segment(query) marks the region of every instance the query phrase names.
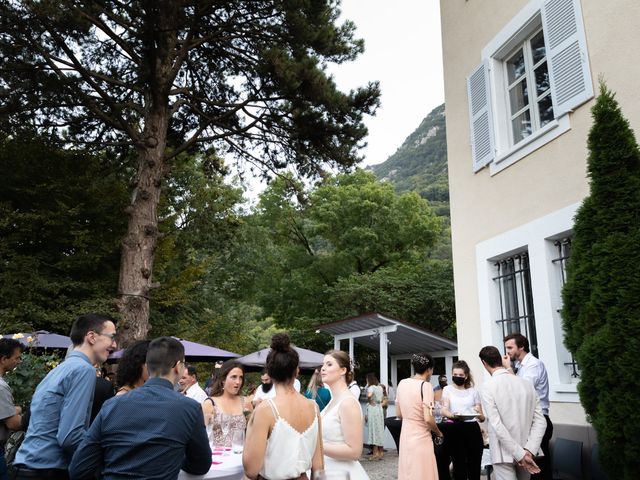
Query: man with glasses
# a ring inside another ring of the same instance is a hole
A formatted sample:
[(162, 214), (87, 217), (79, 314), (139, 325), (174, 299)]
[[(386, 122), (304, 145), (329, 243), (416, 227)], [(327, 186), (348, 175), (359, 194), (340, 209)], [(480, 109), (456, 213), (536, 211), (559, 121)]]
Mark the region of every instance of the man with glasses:
[(26, 436), (16, 455), (11, 478), (16, 480), (31, 479), (67, 479), (69, 462), (89, 426), (90, 416), (96, 381), (94, 364), (104, 362), (117, 345), (115, 339), (116, 333), (115, 320), (108, 316), (89, 312), (77, 318), (72, 327), (70, 335), (73, 345), (73, 349), (64, 362), (50, 372), (39, 384), (33, 397), (31, 405), (31, 415)]
[(170, 337), (160, 337), (150, 342), (146, 359), (149, 378), (143, 385), (122, 396), (116, 396), (105, 403), (73, 457), (69, 470), (71, 479), (100, 478), (105, 480), (126, 478), (145, 479), (176, 479), (181, 469), (190, 474), (203, 475), (211, 468), (211, 449), (208, 441), (201, 405), (173, 389), (184, 373), (184, 347), (179, 341)]

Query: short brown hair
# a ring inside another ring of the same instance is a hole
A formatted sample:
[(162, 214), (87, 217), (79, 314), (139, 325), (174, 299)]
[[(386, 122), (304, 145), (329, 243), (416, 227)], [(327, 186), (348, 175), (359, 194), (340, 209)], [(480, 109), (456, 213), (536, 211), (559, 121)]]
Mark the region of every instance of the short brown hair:
[(509, 340), (514, 340), (517, 347), (520, 348), (524, 348), (525, 353), (529, 353), (530, 349), (528, 339), (523, 335), (519, 333), (513, 333), (504, 337), (503, 342), (504, 344)]
[(479, 355), (480, 359), (486, 363), (490, 367), (494, 368), (502, 366), (502, 357), (499, 351), (496, 347), (492, 346), (485, 346), (480, 350)]

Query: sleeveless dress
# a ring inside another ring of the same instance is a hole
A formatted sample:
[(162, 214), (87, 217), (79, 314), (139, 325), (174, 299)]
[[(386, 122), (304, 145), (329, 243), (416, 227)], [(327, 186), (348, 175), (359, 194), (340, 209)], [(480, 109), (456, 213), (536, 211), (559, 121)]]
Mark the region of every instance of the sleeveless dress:
[(383, 396), (383, 390), (381, 386), (377, 385), (373, 385), (368, 388), (367, 394), (371, 391), (372, 395), (369, 401), (373, 404), (367, 404), (367, 416), (368, 430), (367, 445), (383, 446), (384, 428), (384, 416), (381, 404)]
[(268, 439), (263, 466), (260, 472), (260, 477), (270, 480), (277, 480), (296, 479), (311, 469), (313, 456), (316, 448), (318, 436), (318, 409), (314, 408), (316, 414), (312, 423), (304, 432), (299, 432), (281, 416), (273, 400), (267, 400), (276, 420)]
[[(220, 407), (218, 406), (213, 398), (209, 397), (204, 401), (210, 400), (214, 407), (213, 426), (209, 439), (211, 444), (215, 446), (220, 446), (231, 447), (231, 438), (233, 430), (246, 430), (246, 418), (244, 413), (240, 414), (231, 414), (223, 413)], [(230, 426), (228, 434), (225, 436), (222, 431), (221, 424), (224, 419), (229, 422)], [(245, 410), (245, 397), (241, 397), (241, 402), (243, 413)]]
[[(400, 440), (398, 467), (398, 480), (438, 480), (438, 474), (431, 432), (424, 420), (422, 404), (433, 404), (433, 390), (431, 384), (417, 379), (409, 378), (401, 381), (397, 387), (396, 398), (396, 404), (400, 406), (403, 419)], [(421, 387), (423, 392), (423, 402), (420, 394)]]
[[(345, 392), (337, 404), (328, 411), (326, 409), (321, 412), (322, 424), (322, 432), (323, 442), (328, 443), (345, 443), (339, 412), (339, 407), (343, 401), (354, 401), (359, 404), (351, 393)], [(359, 461), (353, 460), (340, 460), (334, 459), (325, 455), (324, 458), (325, 471), (329, 472), (336, 471), (345, 471), (349, 472), (350, 480), (369, 480), (369, 478)]]

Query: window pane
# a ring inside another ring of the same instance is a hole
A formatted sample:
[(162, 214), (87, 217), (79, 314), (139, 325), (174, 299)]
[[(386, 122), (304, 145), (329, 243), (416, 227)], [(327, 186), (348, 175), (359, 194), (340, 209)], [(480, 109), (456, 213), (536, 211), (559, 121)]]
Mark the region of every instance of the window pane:
[(535, 69), (536, 93), (537, 96), (540, 96), (549, 89), (549, 77), (547, 63), (546, 61)]
[(513, 140), (514, 144), (518, 144), (517, 143), (531, 134), (531, 124), (530, 113), (528, 109), (514, 119), (512, 121)]
[(507, 62), (508, 81), (510, 85), (511, 84), (525, 73), (525, 64), (523, 52), (521, 48), (517, 53), (510, 58)]
[(545, 57), (546, 51), (544, 41), (543, 31), (542, 30), (531, 39), (531, 47), (533, 58), (533, 63), (536, 64)]
[(511, 88), (509, 93), (510, 97), (511, 114), (516, 113), (529, 104), (527, 84), (524, 78), (522, 80)]
[(547, 95), (542, 99), (538, 103), (538, 109), (540, 120), (540, 125), (541, 127), (552, 121), (554, 117), (551, 95)]

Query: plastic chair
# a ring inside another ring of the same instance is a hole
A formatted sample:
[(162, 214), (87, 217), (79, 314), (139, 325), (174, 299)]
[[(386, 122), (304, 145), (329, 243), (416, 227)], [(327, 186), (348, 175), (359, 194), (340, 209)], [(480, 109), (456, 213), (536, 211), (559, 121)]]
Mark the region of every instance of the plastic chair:
[(582, 442), (561, 438), (556, 438), (553, 446), (552, 461), (552, 472), (554, 480), (583, 480), (582, 463)]
[(591, 480), (609, 480), (609, 478), (604, 472), (599, 461), (599, 448), (597, 443), (592, 445), (591, 456)]

